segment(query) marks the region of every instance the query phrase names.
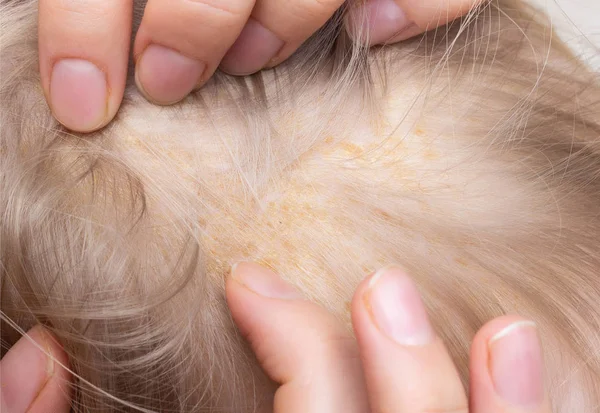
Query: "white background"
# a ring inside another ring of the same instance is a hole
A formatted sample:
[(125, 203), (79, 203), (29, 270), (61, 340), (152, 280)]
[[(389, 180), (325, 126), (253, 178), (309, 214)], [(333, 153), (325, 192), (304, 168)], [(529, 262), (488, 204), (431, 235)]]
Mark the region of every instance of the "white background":
[(529, 0), (529, 2), (550, 15), (554, 26), (559, 36), (596, 70), (600, 71), (600, 0)]

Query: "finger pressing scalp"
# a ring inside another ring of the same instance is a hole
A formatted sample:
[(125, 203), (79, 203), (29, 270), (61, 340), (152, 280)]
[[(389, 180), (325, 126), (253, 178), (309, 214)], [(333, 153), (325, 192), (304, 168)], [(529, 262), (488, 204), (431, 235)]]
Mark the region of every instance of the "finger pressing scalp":
[(540, 343), (534, 323), (516, 316), (507, 316), (496, 319), (485, 325), (476, 336), (473, 343), (471, 357), (470, 400), (469, 404), (455, 367), (446, 349), (431, 326), (417, 288), (405, 272), (397, 267), (389, 267), (381, 270), (361, 284), (353, 300), (353, 321), (362, 359), (373, 412), (405, 411), (416, 412), (523, 413), (551, 413), (543, 382), (543, 363)]
[(280, 385), (275, 395), (275, 412), (287, 413), (302, 412), (333, 412), (362, 413), (368, 410), (363, 375), (354, 338), (334, 317), (321, 307), (304, 299), (300, 293), (272, 272), (255, 264), (243, 263), (234, 268), (226, 286), (227, 300), (234, 320), (254, 351), (260, 364), (268, 375)]
[(471, 407), (476, 412), (489, 411), (507, 413), (551, 413), (549, 400), (545, 389), (542, 348), (535, 322), (517, 316), (511, 315), (497, 318), (489, 322), (479, 331), (474, 339), (471, 351), (470, 367), (471, 375)]
[(125, 86), (131, 27), (132, 0), (47, 0), (39, 2), (39, 49), (40, 71), (42, 85), (51, 110), (57, 120), (69, 129), (82, 132), (89, 132), (103, 127), (114, 117), (121, 103)]
[[(244, 75), (275, 66), (287, 59), (344, 4), (344, 0), (292, 0), (284, 2), (277, 0), (149, 0), (134, 45), (134, 56), (136, 63), (135, 79), (140, 92), (151, 102), (163, 105), (175, 104), (207, 81), (218, 67), (229, 74)], [(46, 97), (55, 118), (67, 128), (81, 132), (91, 132), (104, 126), (113, 119), (121, 103), (125, 86), (131, 29), (132, 0), (47, 0), (39, 3), (39, 45), (41, 80)], [(466, 13), (483, 0), (368, 0), (354, 2), (348, 18), (349, 33), (368, 45), (399, 41), (434, 28)]]
[(434, 331), (420, 297), (419, 291), (404, 271), (396, 267), (389, 267), (381, 270), (363, 282), (356, 292), (352, 306), (353, 323), (360, 349), (373, 413), (393, 412), (467, 412), (468, 403), (466, 395), (457, 371), (444, 345)]
[(152, 102), (165, 105), (174, 103), (184, 98), (195, 88), (201, 86), (215, 71), (224, 55), (237, 38), (249, 17), (255, 0), (149, 0), (135, 41), (134, 52), (136, 63), (136, 80), (139, 90)]
[(221, 68), (227, 73), (239, 75), (253, 73), (265, 68), (272, 67), (286, 60), (291, 55), (335, 13), (344, 2), (343, 0), (292, 0), (284, 2), (277, 0), (257, 0), (250, 19), (241, 34), (222, 61)]
[(361, 43), (371, 45), (395, 43), (412, 37), (427, 31), (432, 30), (466, 14), (485, 0), (367, 0), (363, 2), (361, 0), (350, 12), (348, 18), (348, 30), (352, 37)]

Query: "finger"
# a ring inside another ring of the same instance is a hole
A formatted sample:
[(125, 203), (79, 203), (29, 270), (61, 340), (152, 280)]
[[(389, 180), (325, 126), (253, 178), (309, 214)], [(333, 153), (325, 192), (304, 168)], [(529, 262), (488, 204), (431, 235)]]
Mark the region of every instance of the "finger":
[(284, 2), (277, 0), (258, 0), (249, 20), (244, 29), (221, 63), (222, 70), (232, 74), (241, 75), (253, 73), (258, 71), (265, 67), (271, 67), (287, 59), (298, 47), (327, 22), (327, 21), (344, 2), (343, 0), (292, 0)]
[(47, 0), (39, 2), (39, 45), (40, 71), (43, 88), (50, 107), (56, 119), (69, 129), (82, 132), (89, 132), (105, 126), (115, 115), (121, 103), (125, 87), (131, 28), (131, 0)]
[(234, 268), (226, 286), (227, 299), (233, 318), (255, 353), (260, 364), (271, 379), (281, 385), (275, 395), (275, 412), (284, 413), (305, 412), (364, 412), (368, 410), (362, 371), (355, 341), (333, 316), (318, 306), (302, 298), (300, 294), (273, 273), (255, 264), (243, 263)]
[(149, 0), (135, 41), (134, 54), (136, 61), (136, 80), (139, 90), (150, 100), (159, 104), (171, 104), (179, 101), (204, 82), (212, 75), (224, 55), (239, 35), (252, 10), (255, 0)]
[(471, 413), (550, 413), (551, 411), (543, 380), (543, 360), (539, 337), (534, 323), (516, 316), (504, 316), (489, 322), (479, 331), (474, 340), (471, 352)]
[(468, 411), (466, 395), (457, 371), (444, 346), (429, 323), (426, 312), (416, 288), (408, 276), (398, 268), (391, 267), (379, 271), (360, 286), (353, 300), (352, 309), (353, 322), (361, 354), (371, 406), (373, 413), (392, 412), (408, 412), (415, 413), (436, 412), (440, 413), (449, 412), (455, 413)]
[(70, 409), (70, 385), (71, 375), (60, 364), (67, 365), (68, 361), (66, 355), (56, 340), (45, 330), (38, 325), (28, 332), (28, 337), (22, 337), (8, 352), (0, 362), (0, 403), (2, 412), (11, 413), (43, 413), (47, 412), (60, 413), (68, 413)]
[(353, 38), (362, 43), (372, 45), (387, 43), (393, 43), (404, 40), (426, 31), (434, 29), (464, 15), (484, 0), (368, 0), (351, 10), (348, 19), (348, 30)]

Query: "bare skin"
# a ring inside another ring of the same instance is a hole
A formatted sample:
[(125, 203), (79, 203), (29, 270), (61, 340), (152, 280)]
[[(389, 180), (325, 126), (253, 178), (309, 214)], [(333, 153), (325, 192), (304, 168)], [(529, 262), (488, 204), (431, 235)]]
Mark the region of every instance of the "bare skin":
[[(136, 62), (135, 77), (138, 88), (145, 97), (156, 104), (167, 105), (178, 102), (207, 81), (218, 68), (233, 75), (247, 75), (280, 64), (325, 23), (345, 0), (291, 0), (283, 2), (278, 0), (149, 0), (132, 50)], [(81, 132), (89, 132), (103, 127), (113, 119), (122, 101), (126, 79), (132, 21), (132, 0), (47, 0), (39, 3), (39, 44), (41, 81), (48, 103), (56, 119), (69, 129)], [(365, 38), (369, 45), (398, 42), (444, 24), (466, 13), (481, 0), (368, 0), (351, 10), (348, 27), (350, 33), (360, 30), (369, 34)], [(356, 16), (366, 16), (361, 21), (359, 28)]]
[(0, 362), (0, 411), (4, 413), (45, 413), (49, 412), (62, 413), (69, 413), (71, 405), (71, 374), (60, 365), (67, 366), (69, 361), (59, 342), (46, 330), (42, 326), (37, 326), (32, 329), (11, 348)]
[[(235, 322), (248, 341), (263, 369), (279, 385), (274, 402), (274, 413), (315, 412), (353, 412), (460, 413), (551, 413), (542, 377), (543, 363), (540, 343), (534, 323), (517, 316), (502, 316), (484, 325), (473, 340), (470, 363), (470, 400), (462, 386), (456, 369), (443, 344), (431, 326), (417, 290), (408, 276), (400, 268), (388, 267), (366, 278), (357, 290), (352, 303), (352, 315), (356, 339), (328, 312), (310, 301), (272, 272), (255, 264), (243, 263), (234, 267), (226, 285), (227, 300)], [(23, 337), (0, 362), (2, 377), (1, 410), (9, 413), (46, 412), (67, 413), (69, 409), (69, 374), (62, 368), (47, 369), (47, 355)], [(56, 342), (39, 326), (29, 332), (31, 338), (66, 366), (66, 357)], [(25, 389), (26, 378), (21, 371), (29, 371), (30, 391), (16, 393), (14, 389)]]

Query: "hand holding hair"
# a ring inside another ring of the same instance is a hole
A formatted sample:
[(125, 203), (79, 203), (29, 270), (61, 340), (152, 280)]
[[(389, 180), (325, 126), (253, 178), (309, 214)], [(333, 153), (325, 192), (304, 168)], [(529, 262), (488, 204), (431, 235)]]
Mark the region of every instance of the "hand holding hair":
[[(471, 351), (470, 370), (470, 401), (467, 397), (455, 367), (444, 346), (431, 326), (417, 290), (410, 278), (397, 268), (384, 269), (369, 277), (359, 287), (352, 302), (352, 316), (356, 340), (344, 326), (328, 312), (302, 297), (300, 293), (270, 271), (255, 264), (244, 263), (235, 267), (226, 285), (227, 300), (234, 319), (266, 373), (280, 386), (275, 394), (274, 411), (282, 413), (307, 412), (396, 412), (419, 413), (429, 412), (512, 413), (551, 413), (543, 381), (543, 360), (535, 324), (516, 316), (504, 316), (487, 323), (475, 336)], [(29, 331), (29, 338), (23, 337), (7, 354), (0, 364), (2, 390), (0, 398), (3, 413), (68, 413), (70, 397), (70, 374), (53, 360), (66, 365), (67, 357), (50, 334), (39, 326)], [(31, 340), (47, 352), (42, 352)]]
[[(301, 1), (257, 0), (148, 0), (133, 49), (136, 83), (142, 94), (152, 102), (163, 105), (176, 103), (204, 84), (219, 66), (225, 72), (236, 75), (250, 74), (283, 62), (305, 41), (321, 27), (344, 4), (344, 0)], [(46, 98), (55, 118), (66, 127), (75, 131), (88, 132), (102, 128), (114, 118), (123, 98), (126, 80), (132, 22), (133, 0), (47, 0), (39, 2), (39, 48), (41, 79)], [(349, 3), (348, 30), (353, 37), (370, 45), (400, 41), (437, 27), (465, 14), (481, 0), (357, 0)]]
[(234, 268), (232, 277), (227, 282), (227, 299), (233, 316), (242, 333), (248, 340), (265, 372), (280, 385), (275, 395), (274, 411), (280, 413), (311, 412), (381, 413), (390, 412), (423, 413), (427, 412), (452, 413), (550, 413), (548, 398), (544, 389), (542, 354), (535, 324), (516, 316), (502, 316), (484, 325), (473, 340), (470, 362), (470, 401), (466, 395), (457, 371), (443, 344), (429, 323), (427, 314), (416, 288), (409, 277), (399, 268), (389, 267), (379, 271), (362, 282), (354, 296), (352, 304), (352, 319), (357, 341), (342, 324), (324, 309), (304, 299), (301, 294), (270, 271), (255, 264), (243, 263)]

